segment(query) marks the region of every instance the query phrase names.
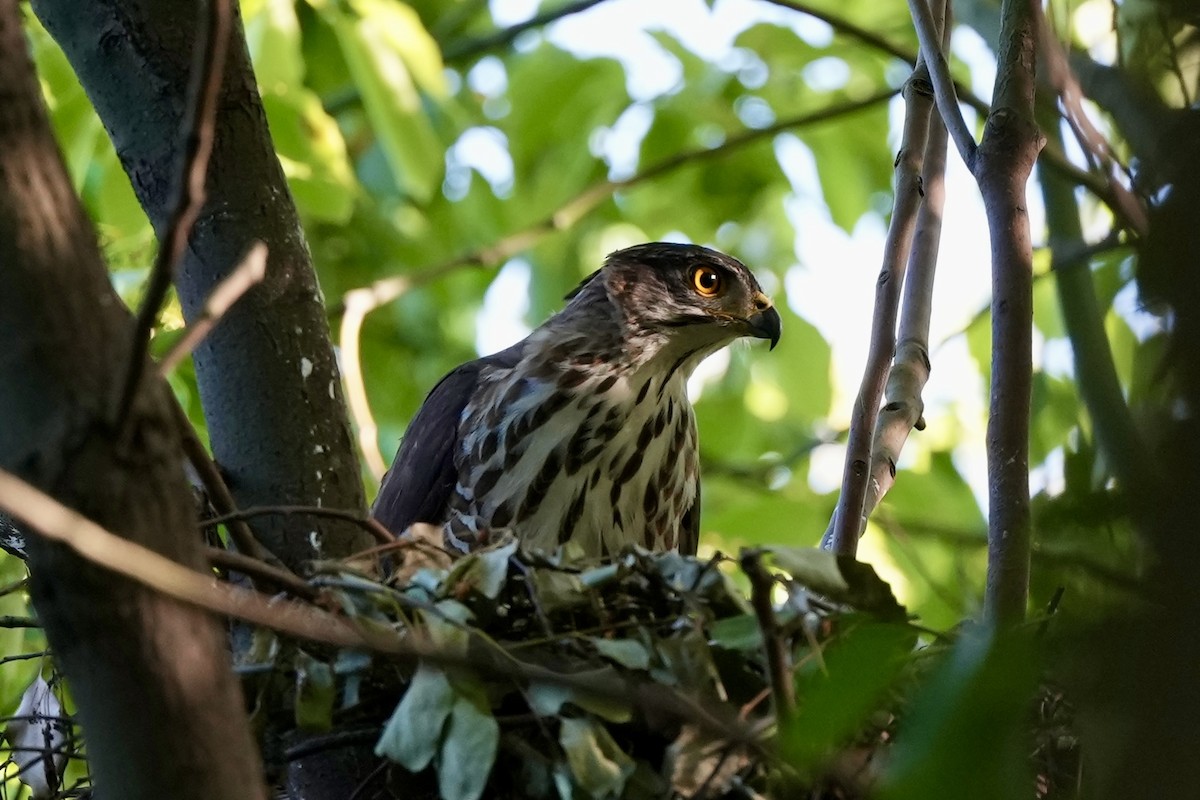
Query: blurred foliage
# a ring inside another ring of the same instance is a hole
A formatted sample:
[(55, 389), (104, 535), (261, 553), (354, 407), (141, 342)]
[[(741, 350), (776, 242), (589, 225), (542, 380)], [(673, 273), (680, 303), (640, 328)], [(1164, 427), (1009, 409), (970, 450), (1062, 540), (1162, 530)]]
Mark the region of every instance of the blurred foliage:
[[(899, 88), (909, 69), (870, 43), (769, 3), (745, 6), (729, 34), (734, 47), (716, 57), (684, 36), (685, 20), (654, 28), (644, 44), (679, 78), (665, 89), (638, 77), (630, 60), (574, 53), (551, 28), (530, 30), (490, 47), (499, 3), (377, 0), (243, 0), (241, 13), (270, 124), (335, 322), (342, 293), (395, 275), (412, 275), (522, 233), (604, 181), (627, 181), (582, 218), (537, 234), (507, 263), (465, 268), (414, 289), (370, 315), (362, 332), (362, 365), (384, 455), (390, 455), (426, 391), (449, 369), (544, 319), (607, 252), (638, 241), (673, 237), (713, 245), (748, 262), (785, 311), (784, 338), (776, 352), (738, 347), (711, 362), (696, 402), (704, 467), (703, 553), (757, 545), (813, 545), (823, 532), (833, 506), (829, 468), (817, 469), (813, 452), (838, 446), (854, 388), (838, 381), (832, 344), (787, 289), (795, 275), (819, 270), (834, 293), (845, 291), (838, 273), (873, 274), (878, 263), (808, 263), (797, 259), (810, 220), (798, 217), (799, 200), (820, 205), (827, 220), (849, 233), (887, 214), (898, 106), (881, 103), (851, 115), (727, 147), (739, 134)], [(918, 687), (886, 785), (887, 797), (949, 796), (947, 786), (961, 783), (960, 796), (1009, 796), (996, 782), (1023, 775), (1020, 699), (1032, 693), (1030, 646), (965, 636), (927, 671), (912, 668), (911, 643), (867, 625), (797, 673), (797, 685), (812, 704), (797, 719), (821, 712), (819, 726), (781, 730), (784, 747), (802, 766), (848, 740), (899, 669)], [(960, 333), (934, 346), (933, 372), (939, 374), (938, 347), (966, 346), (971, 364), (954, 377), (954, 392), (926, 409), (928, 428), (910, 438), (895, 486), (867, 532), (865, 551), (921, 623), (944, 631), (978, 610), (985, 564), (982, 439), (990, 354), (988, 311), (983, 307)], [(1077, 388), (1046, 257), (1038, 253), (1035, 322), (1038, 344), (1032, 424), (1036, 535), (1031, 603), (1043, 607), (1061, 586), (1063, 613), (1085, 620), (1126, 599), (1143, 558)], [(47, 101), (69, 167), (124, 297), (136, 301), (155, 241), (108, 140), (64, 58), (30, 14), (28, 28)], [(1196, 19), (1186, 3), (1091, 1), (1050, 5), (1059, 36), (1144, 78), (1176, 109), (1196, 98)], [(1147, 431), (1170, 409), (1161, 385), (1164, 323), (1137, 305), (1136, 252), (1123, 244), (1097, 249), (1088, 258), (1124, 395)], [(575, 710), (550, 744), (564, 758), (531, 768), (545, 786), (569, 773), (587, 796), (605, 796), (642, 773), (591, 712)], [(474, 732), (493, 711), (480, 686), (420, 672), (411, 689), (448, 721), (439, 757), (454, 760), (460, 728)], [(917, 49), (904, 2), (847, 1), (817, 4), (908, 52)], [(330, 708), (329, 673), (313, 663), (300, 670), (314, 679), (297, 720), (309, 726)], [(37, 669), (26, 662), (0, 664), (0, 704), (11, 709)], [(184, 366), (170, 380), (193, 420), (204, 431), (194, 375)], [(994, 41), (995, 3), (956, 3), (986, 42)], [(641, 652), (602, 637), (583, 647), (626, 668)], [(1106, 232), (1113, 218), (1099, 203), (1084, 197), (1085, 230)], [(988, 72), (987, 55), (955, 53), (957, 73)], [(393, 741), (389, 755), (418, 763), (433, 756)], [(783, 155), (794, 143), (816, 164), (811, 176)], [(30, 648), (23, 632), (7, 630), (4, 654)], [(678, 164), (644, 181), (639, 173), (678, 157)], [(163, 337), (181, 324), (177, 307), (165, 314)], [(1129, 153), (1117, 132), (1106, 128), (1119, 153)], [(445, 796), (469, 796), (462, 785), (443, 789)], [(887, 668), (864, 676), (866, 662)], [(687, 14), (710, 13), (696, 1)], [(987, 261), (983, 232), (977, 259)], [(847, 692), (875, 692), (851, 702)]]

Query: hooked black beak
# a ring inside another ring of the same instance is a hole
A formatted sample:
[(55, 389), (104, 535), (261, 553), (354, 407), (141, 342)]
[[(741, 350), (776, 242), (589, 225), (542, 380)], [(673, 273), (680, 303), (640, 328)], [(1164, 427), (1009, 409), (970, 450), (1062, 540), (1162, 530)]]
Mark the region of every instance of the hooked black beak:
[(751, 335), (757, 338), (769, 339), (772, 351), (777, 344), (781, 335), (781, 317), (778, 311), (772, 306), (768, 306), (762, 310), (748, 317), (746, 321), (750, 329)]

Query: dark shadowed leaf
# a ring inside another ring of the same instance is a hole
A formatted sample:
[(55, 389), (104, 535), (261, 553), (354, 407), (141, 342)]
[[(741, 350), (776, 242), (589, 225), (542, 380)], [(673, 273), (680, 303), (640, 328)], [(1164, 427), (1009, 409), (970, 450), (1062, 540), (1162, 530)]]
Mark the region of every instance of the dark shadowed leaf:
[(888, 800), (910, 800), (933, 797), (968, 797), (983, 800), (1013, 800), (1030, 797), (1031, 775), (1027, 756), (1031, 745), (1026, 728), (1030, 699), (1035, 685), (1037, 661), (1025, 634), (1000, 638), (986, 629), (976, 628), (963, 635), (924, 684), (897, 736), (897, 744), (879, 796)]
[(877, 615), (884, 619), (901, 620), (905, 618), (904, 608), (897, 602), (890, 586), (879, 577), (870, 565), (818, 548), (770, 547), (763, 549), (777, 565), (810, 590)]

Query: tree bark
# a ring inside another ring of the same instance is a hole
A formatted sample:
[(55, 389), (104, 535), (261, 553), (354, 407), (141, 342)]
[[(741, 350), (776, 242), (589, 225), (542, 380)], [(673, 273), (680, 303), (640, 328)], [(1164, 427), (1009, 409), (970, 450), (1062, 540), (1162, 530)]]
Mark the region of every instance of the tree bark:
[[(213, 451), (240, 506), (314, 505), (363, 511), (365, 500), (321, 296), (294, 205), (273, 147), (238, 18), (219, 102), (216, 141), (209, 167), (206, 202), (175, 283), (186, 317), (192, 319), (213, 287), (231, 270), (253, 239), (265, 240), (270, 250), (266, 279), (237, 303), (193, 355)], [(199, 4), (186, 0), (35, 0), (33, 9), (66, 54), (111, 137), (141, 203), (160, 235), (166, 226), (172, 181), (183, 144), (181, 135)], [(310, 559), (340, 557), (371, 545), (369, 537), (353, 524), (334, 521), (319, 522), (303, 516), (280, 517), (257, 516), (251, 524), (260, 540), (294, 570)]]
[(973, 169), (983, 197), (989, 225), (992, 260), (992, 375), (987, 442), (989, 495), (988, 570), (985, 604), (985, 616), (999, 624), (1012, 624), (1024, 620), (1028, 599), (1031, 535), (1029, 484), (1029, 433), (1032, 384), (1032, 245), (1025, 186), (1043, 142), (1033, 116), (1037, 17), (1031, 0), (1004, 0), (1002, 11), (994, 101)]
[[(17, 0), (0, 0), (0, 341), (0, 463), (110, 529), (195, 569), (204, 566), (176, 429), (172, 426), (168, 393), (162, 382), (148, 382), (135, 397), (125, 438), (116, 438), (114, 416), (132, 333), (130, 316), (111, 287), (91, 230), (69, 180), (52, 135), (26, 47)], [(126, 581), (34, 536), (29, 539), (32, 599), (59, 664), (68, 677), (88, 739), (88, 753), (99, 796), (117, 798), (264, 798), (265, 791), (239, 688), (230, 670), (222, 626), (212, 616)]]

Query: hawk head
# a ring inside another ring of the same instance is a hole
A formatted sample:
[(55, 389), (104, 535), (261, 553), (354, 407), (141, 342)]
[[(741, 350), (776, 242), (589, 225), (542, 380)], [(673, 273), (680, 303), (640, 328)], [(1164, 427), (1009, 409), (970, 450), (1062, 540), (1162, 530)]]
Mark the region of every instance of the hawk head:
[(657, 242), (622, 249), (609, 255), (603, 268), (589, 276), (569, 297), (571, 305), (590, 306), (604, 293), (616, 308), (624, 324), (627, 343), (643, 340), (653, 344), (650, 349), (694, 353), (702, 357), (744, 335), (769, 340), (773, 349), (781, 335), (781, 317), (747, 266), (732, 257), (698, 245)]

